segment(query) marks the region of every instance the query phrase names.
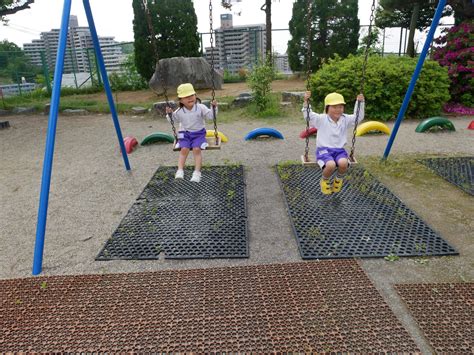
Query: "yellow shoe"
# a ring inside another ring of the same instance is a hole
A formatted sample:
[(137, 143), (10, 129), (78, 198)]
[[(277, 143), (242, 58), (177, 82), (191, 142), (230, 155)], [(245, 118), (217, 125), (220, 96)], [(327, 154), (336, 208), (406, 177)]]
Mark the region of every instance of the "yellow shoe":
[(329, 180), (323, 179), (322, 178), (320, 184), (321, 188), (321, 192), (326, 195), (331, 194), (332, 192)]
[(335, 178), (333, 182), (332, 188), (332, 192), (337, 193), (341, 191), (343, 183), (343, 179), (341, 178)]

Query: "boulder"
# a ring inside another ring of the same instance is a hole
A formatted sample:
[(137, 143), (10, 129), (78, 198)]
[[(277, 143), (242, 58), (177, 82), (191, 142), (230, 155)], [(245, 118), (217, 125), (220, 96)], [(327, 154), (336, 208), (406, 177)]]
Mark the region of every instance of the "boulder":
[(131, 109), (134, 114), (144, 114), (148, 112), (148, 109), (140, 106), (135, 106), (137, 107), (132, 107), (132, 109)]
[(301, 103), (303, 102), (305, 92), (282, 92), (282, 101), (286, 102)]
[[(182, 57), (174, 57), (159, 60), (154, 74), (149, 83), (150, 88), (158, 94), (160, 95), (164, 93), (162, 82), (163, 82), (169, 94), (175, 94), (178, 86), (183, 83), (190, 83), (194, 86), (195, 90), (202, 89), (208, 89), (212, 88), (211, 66), (203, 57), (192, 57), (188, 58)], [(222, 75), (215, 70), (214, 71), (214, 83), (216, 89), (221, 89), (223, 81)], [(160, 78), (160, 73), (163, 73), (163, 78)]]
[(169, 101), (168, 103), (165, 101), (161, 101), (163, 102), (157, 102), (153, 104), (153, 110), (159, 115), (165, 117), (166, 115), (166, 108), (168, 105), (174, 110), (176, 110), (178, 106), (174, 101)]
[(15, 107), (12, 111), (13, 113), (18, 114), (28, 114), (35, 113), (35, 111), (36, 111), (34, 107)]
[(239, 94), (239, 97), (235, 98), (232, 103), (234, 107), (242, 107), (246, 106), (251, 103), (251, 102), (253, 98), (252, 96), (240, 96)]
[(65, 115), (71, 116), (76, 115), (87, 115), (88, 113), (88, 111), (84, 109), (66, 109), (61, 112)]

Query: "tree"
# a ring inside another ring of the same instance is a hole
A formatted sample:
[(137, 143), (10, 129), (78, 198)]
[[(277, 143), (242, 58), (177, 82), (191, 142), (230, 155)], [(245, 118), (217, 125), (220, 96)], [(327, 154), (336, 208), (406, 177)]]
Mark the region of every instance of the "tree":
[(458, 25), (467, 20), (472, 19), (474, 18), (474, 2), (471, 0), (448, 0), (448, 5), (453, 9), (454, 13), (455, 20), (455, 24)]
[[(199, 36), (197, 30), (197, 17), (191, 0), (133, 0), (134, 19), (133, 23), (135, 43), (135, 61), (138, 72), (147, 80), (150, 79), (154, 72), (157, 59), (169, 58), (179, 56), (190, 57), (199, 56)], [(152, 20), (151, 21), (152, 30), (148, 26), (148, 19)], [(147, 5), (148, 11), (145, 10), (144, 1)], [(153, 47), (156, 44), (156, 54)]]
[(6, 78), (9, 77), (12, 82), (18, 82), (23, 75), (28, 81), (33, 81), (37, 74), (41, 73), (41, 68), (30, 64), (30, 60), (21, 49), (14, 43), (5, 40), (0, 43), (0, 77)]
[(0, 0), (0, 21), (6, 22), (6, 21), (3, 16), (14, 14), (19, 11), (30, 8), (30, 4), (34, 3), (34, 0)]
[[(394, 27), (398, 27), (409, 28), (409, 31), (407, 47), (407, 54), (411, 57), (415, 56), (414, 36), (417, 29), (421, 31), (430, 26), (436, 9), (436, 4), (429, 0), (380, 0), (379, 5), (377, 9), (375, 22), (377, 26), (381, 28)], [(443, 11), (442, 16), (448, 16), (452, 14), (452, 10), (446, 7)]]
[(343, 58), (356, 51), (358, 46), (359, 28), (359, 21), (357, 17), (358, 9), (358, 0), (310, 0), (313, 3), (311, 12), (308, 7), (309, 1), (307, 0), (296, 0), (293, 5), (293, 11), (292, 18), (289, 23), (290, 33), (292, 38), (288, 43), (288, 54), (290, 67), (294, 71), (300, 71), (307, 68), (308, 28), (308, 16), (311, 16), (310, 20), (311, 30), (311, 48), (312, 52), (311, 68), (313, 72), (320, 67), (323, 62), (337, 54)]

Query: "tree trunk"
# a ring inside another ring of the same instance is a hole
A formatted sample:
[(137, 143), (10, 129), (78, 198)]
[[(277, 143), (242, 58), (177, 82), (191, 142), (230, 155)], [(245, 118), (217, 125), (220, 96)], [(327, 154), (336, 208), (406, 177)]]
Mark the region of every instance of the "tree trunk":
[(415, 1), (412, 14), (410, 22), (410, 28), (408, 40), (407, 51), (408, 56), (413, 57), (415, 56), (414, 39), (415, 32), (420, 10), (420, 3)]
[(272, 0), (265, 0), (265, 3), (261, 8), (262, 11), (265, 11), (266, 15), (266, 45), (265, 52), (267, 59), (271, 60), (272, 52), (272, 31), (271, 12)]

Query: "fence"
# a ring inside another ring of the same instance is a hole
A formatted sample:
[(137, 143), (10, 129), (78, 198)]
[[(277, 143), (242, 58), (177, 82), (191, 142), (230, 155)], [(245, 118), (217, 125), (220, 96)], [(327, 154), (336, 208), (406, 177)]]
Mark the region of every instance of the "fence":
[[(51, 90), (50, 86), (54, 69), (56, 53), (48, 53), (44, 51), (34, 51), (34, 47), (21, 52), (0, 52), (0, 84), (8, 85), (9, 89), (3, 90), (5, 96), (15, 93), (21, 95), (29, 90), (36, 83)], [(98, 68), (94, 50), (90, 48), (67, 48), (64, 72), (63, 85), (75, 88), (80, 88), (102, 83)], [(240, 32), (249, 32), (247, 37), (249, 41), (247, 57), (242, 62), (242, 53), (233, 52), (229, 50), (224, 60), (217, 55), (215, 59), (216, 68), (223, 70), (231, 67), (234, 75), (241, 68), (249, 69), (254, 66), (265, 51), (265, 41), (259, 40), (264, 34), (265, 28), (252, 28), (247, 30), (239, 28)], [(407, 46), (408, 30), (404, 28), (390, 28), (380, 30), (377, 47), (381, 55), (405, 55)], [(133, 51), (133, 42), (115, 44), (101, 46), (107, 71), (120, 73), (122, 64)], [(289, 29), (272, 29), (273, 51), (276, 55), (277, 70), (286, 74), (291, 73), (286, 54), (286, 45), (291, 38)], [(6, 77), (3, 63), (11, 56), (19, 56), (28, 55), (33, 68), (28, 71), (20, 70), (11, 72)], [(208, 59), (210, 38), (210, 32), (199, 33), (200, 39), (200, 51), (202, 56)], [(422, 47), (426, 37), (424, 32), (417, 31), (415, 37), (415, 50)], [(368, 25), (360, 25), (359, 39), (364, 38), (367, 34)], [(435, 36), (439, 36), (443, 28), (453, 25), (439, 25)], [(25, 80), (30, 85), (24, 85)], [(215, 51), (219, 50), (215, 47)]]

